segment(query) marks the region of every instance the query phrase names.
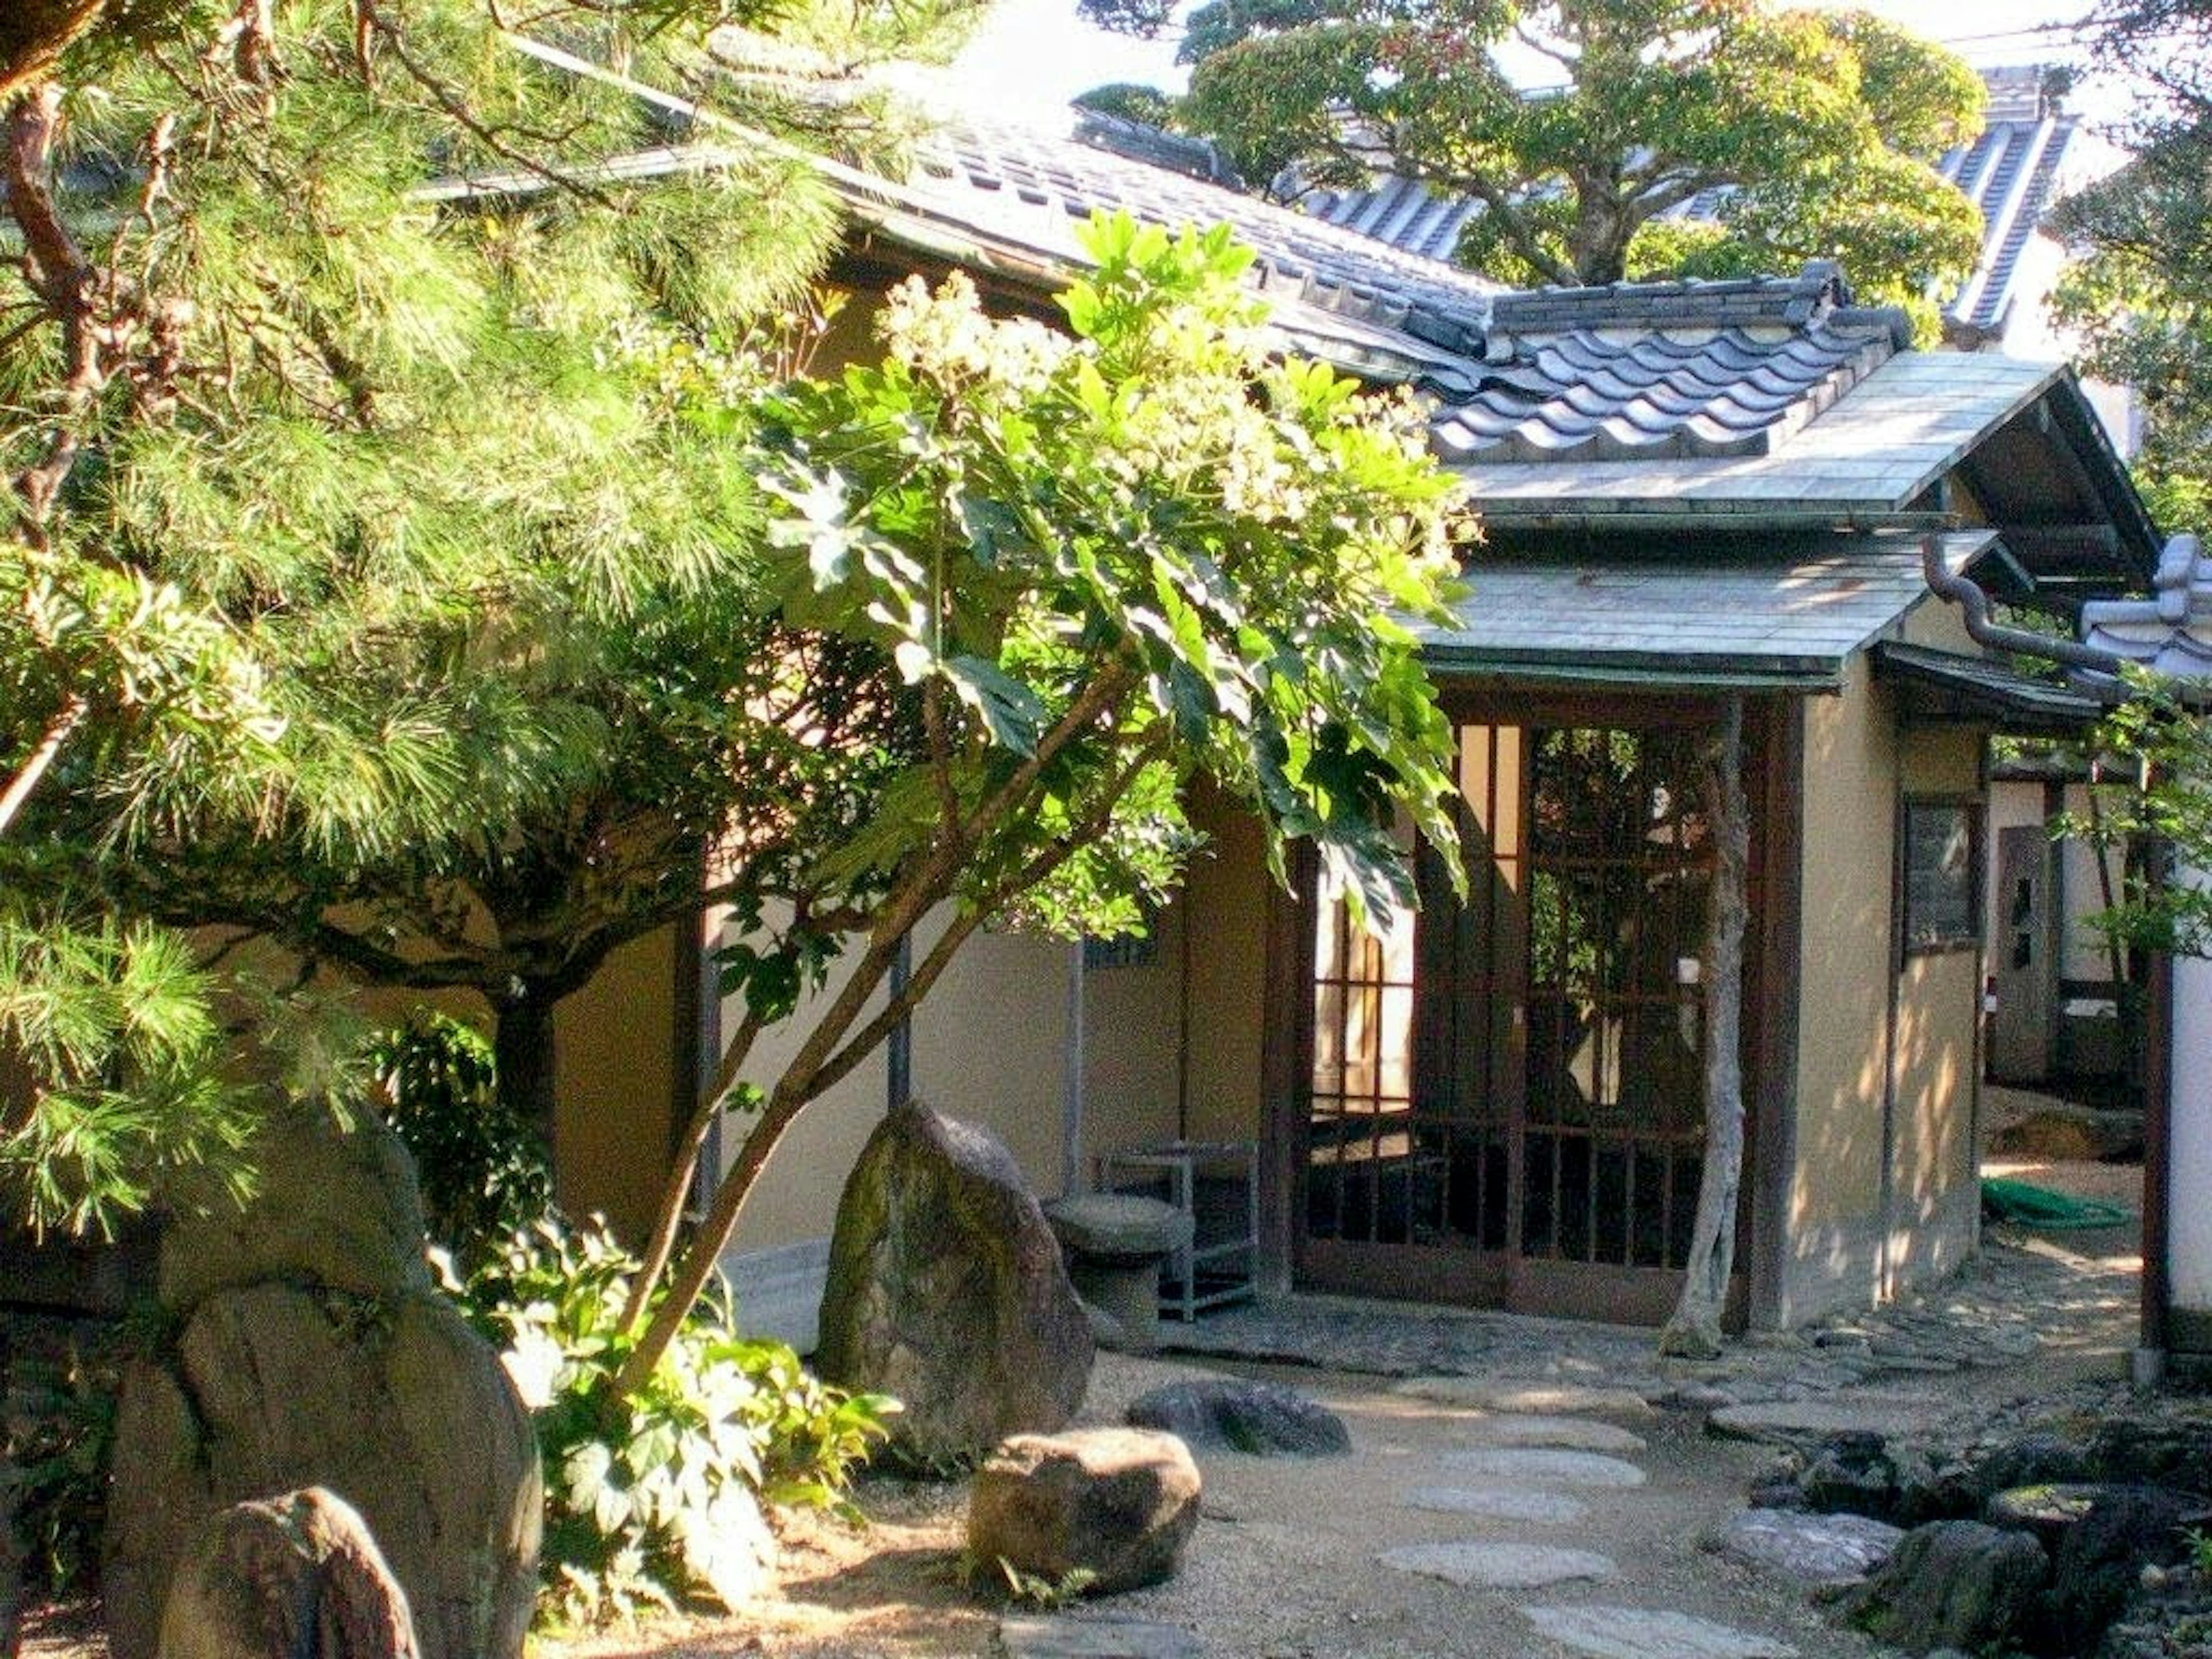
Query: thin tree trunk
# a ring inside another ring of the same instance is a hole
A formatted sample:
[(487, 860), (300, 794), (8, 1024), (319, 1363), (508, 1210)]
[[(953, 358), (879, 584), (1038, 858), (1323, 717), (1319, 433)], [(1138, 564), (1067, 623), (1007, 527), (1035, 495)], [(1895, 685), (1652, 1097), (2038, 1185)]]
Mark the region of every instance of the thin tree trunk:
[(1729, 699), (1705, 781), (1705, 808), (1716, 851), (1703, 988), (1706, 1028), (1705, 1080), (1707, 1133), (1698, 1203), (1681, 1296), (1659, 1340), (1662, 1353), (1709, 1358), (1721, 1351), (1721, 1316), (1731, 1274), (1745, 1135), (1745, 1111), (1740, 1049), (1747, 901), (1748, 811), (1742, 779), (1743, 701), (1740, 696)]
[(538, 988), (525, 984), (495, 1004), (496, 1027), (494, 1045), (499, 1097), (503, 1104), (537, 1127), (549, 1158), (555, 1154), (557, 1109), (555, 1047), (554, 999)]
[[(0, 1478), (0, 1659), (15, 1659), (20, 1647), (21, 1555), (14, 1525), (14, 1482)], [(11, 1347), (7, 1330), (0, 1328), (0, 1402), (9, 1399), (11, 1382)]]

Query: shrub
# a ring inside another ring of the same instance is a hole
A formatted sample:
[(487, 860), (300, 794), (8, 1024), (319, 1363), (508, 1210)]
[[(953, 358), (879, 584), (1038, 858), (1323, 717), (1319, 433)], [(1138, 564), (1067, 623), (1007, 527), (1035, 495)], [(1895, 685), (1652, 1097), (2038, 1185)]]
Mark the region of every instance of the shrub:
[(552, 1191), (548, 1156), (536, 1126), (499, 1100), (492, 1047), (484, 1037), (464, 1023), (430, 1011), (418, 1011), (405, 1024), (378, 1034), (368, 1044), (368, 1056), (381, 1094), (380, 1110), (412, 1154), (431, 1236), (465, 1262), (472, 1262), (502, 1240), (538, 1222), (551, 1208)]
[(461, 1288), (475, 1320), (503, 1350), (519, 1389), (533, 1413), (546, 1476), (543, 1616), (557, 1623), (598, 1623), (629, 1616), (645, 1603), (671, 1607), (697, 1598), (732, 1605), (750, 1585), (764, 1506), (811, 1504), (852, 1513), (842, 1494), (894, 1401), (830, 1389), (811, 1376), (787, 1344), (740, 1335), (727, 1293), (703, 1297), (642, 1394), (617, 1397), (612, 1382), (634, 1344), (620, 1324), (635, 1263), (599, 1225), (573, 1230), (546, 1218), (489, 1255)]
[(83, 1352), (73, 1345), (67, 1355), (17, 1361), (14, 1382), (16, 1401), (0, 1425), (0, 1480), (9, 1486), (27, 1590), (56, 1599), (88, 1593), (96, 1579), (106, 1506), (106, 1466), (114, 1429), (118, 1380), (112, 1354)]

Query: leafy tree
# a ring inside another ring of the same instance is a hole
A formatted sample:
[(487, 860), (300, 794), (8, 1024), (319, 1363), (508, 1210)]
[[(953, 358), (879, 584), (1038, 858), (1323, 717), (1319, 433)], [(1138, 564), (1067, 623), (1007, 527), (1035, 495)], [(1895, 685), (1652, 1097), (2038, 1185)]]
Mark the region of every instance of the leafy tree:
[[(1971, 204), (1934, 171), (1944, 149), (1978, 131), (1983, 91), (1973, 72), (1953, 56), (1865, 13), (1774, 9), (1759, 0), (1214, 0), (1192, 14), (1182, 52), (1194, 66), (1178, 123), (1216, 139), (1247, 179), (1291, 178), (1296, 188), (1362, 186), (1382, 169), (1481, 203), (1459, 250), (1464, 262), (1507, 280), (1576, 284), (1658, 275), (1731, 275), (1837, 257), (1867, 296), (1913, 305), (1932, 323), (1930, 297), (1962, 280), (1979, 252), (1979, 223)], [(1531, 94), (1516, 83), (1506, 61), (1515, 52), (1543, 58), (1560, 84)], [(1692, 226), (1662, 216), (1714, 191), (1723, 192), (1709, 222)]]
[(2157, 516), (2167, 523), (2197, 524), (2212, 504), (2212, 9), (2199, 0), (2116, 0), (2097, 14), (2102, 53), (2144, 91), (2126, 138), (2135, 155), (2126, 167), (2062, 202), (2051, 218), (2077, 255), (2054, 298), (2054, 312), (2080, 342), (2079, 361), (2084, 372), (2135, 390), (2148, 431), (2136, 467)]
[[(1449, 734), (1400, 616), (1435, 617), (1455, 572), (1454, 488), (1426, 453), (1423, 419), (1409, 401), (1367, 399), (1324, 367), (1271, 359), (1259, 325), (1263, 309), (1235, 280), (1250, 258), (1221, 230), (1176, 236), (1117, 217), (1091, 230), (1096, 272), (1062, 296), (1072, 339), (1030, 323), (989, 321), (962, 277), (933, 297), (909, 282), (887, 310), (883, 366), (789, 390), (774, 410), (770, 487), (787, 510), (771, 527), (768, 579), (789, 623), (866, 646), (920, 702), (921, 745), (876, 781), (868, 809), (776, 893), (788, 918), (738, 946), (725, 971), (746, 1003), (718, 1084), (687, 1133), (684, 1176), (719, 1108), (734, 1103), (752, 1121), (622, 1382), (635, 1389), (708, 1274), (769, 1156), (800, 1110), (854, 1069), (928, 993), (967, 938), (994, 916), (1103, 932), (1134, 923), (1134, 899), (1173, 880), (1190, 843), (1177, 804), (1182, 782), (1204, 774), (1256, 814), (1279, 874), (1287, 839), (1309, 836), (1371, 913), (1411, 902), (1410, 874), (1388, 826), (1397, 810), (1447, 848)], [(742, 1082), (753, 1043), (811, 986), (793, 1056), (765, 1087)], [(672, 1183), (641, 1286), (668, 1260), (684, 1186)], [(900, 941), (931, 919), (902, 990), (884, 997)]]
[[(33, 894), (90, 879), (115, 911), (283, 941), (309, 963), (404, 986), (477, 988), (495, 1006), (505, 1086), (542, 1103), (549, 1009), (621, 939), (718, 899), (738, 921), (723, 981), (747, 1006), (723, 1073), (700, 1106), (636, 1287), (628, 1391), (651, 1374), (783, 1127), (878, 1044), (986, 918), (1017, 913), (1062, 927), (1125, 925), (1188, 851), (1176, 788), (1201, 769), (1251, 803), (1274, 839), (1315, 836), (1376, 908), (1406, 900), (1407, 875), (1382, 823), (1395, 802), (1437, 834), (1449, 738), (1394, 611), (1431, 615), (1453, 569), (1449, 495), (1409, 404), (1368, 405), (1326, 371), (1269, 361), (1225, 237), (1106, 231), (1098, 276), (1068, 296), (1075, 341), (983, 319), (969, 294), (894, 305), (887, 366), (770, 397), (823, 319), (797, 298), (836, 227), (811, 168), (771, 131), (866, 143), (872, 112), (791, 70), (878, 50), (921, 10), (777, 8), (779, 52), (760, 34), (718, 35), (718, 69), (662, 13), (579, 3), (555, 20), (568, 42), (710, 99), (742, 132), (695, 173), (635, 183), (605, 158), (667, 139), (629, 87), (518, 54), (470, 0), (422, 0), (406, 13), (315, 0), (280, 12), (186, 6), (169, 51), (132, 55), (95, 30), (62, 61), (72, 77), (12, 110), (9, 208), (26, 250), (20, 327), (0, 337), (15, 540), (41, 558), (176, 592), (255, 688), (268, 754), (252, 766), (194, 764), (185, 747), (67, 750), (31, 798), (6, 875)], [(655, 1302), (705, 1129), (732, 1103), (756, 1113), (755, 1129), (665, 1300)], [(762, 1030), (803, 1018), (796, 1059), (763, 1089), (738, 1081)], [(900, 998), (871, 1010), (901, 937), (945, 914)]]
[[(483, 0), (177, 4), (118, 8), (8, 111), (6, 205), (24, 252), (14, 325), (0, 335), (0, 465), (13, 477), (10, 587), (50, 579), (116, 605), (149, 595), (252, 685), (266, 753), (246, 767), (173, 743), (114, 747), (70, 734), (100, 701), (60, 674), (3, 752), (21, 777), (45, 770), (0, 885), (52, 906), (90, 887), (117, 913), (280, 940), (304, 960), (394, 984), (480, 991), (495, 1008), (508, 1087), (542, 1113), (550, 1098), (550, 1008), (621, 942), (698, 907), (707, 845), (760, 801), (802, 829), (810, 808), (775, 801), (765, 738), (780, 624), (756, 602), (761, 508), (741, 444), (746, 404), (823, 320), (802, 303), (838, 220), (795, 137), (864, 149), (889, 128), (834, 67), (958, 32), (970, 4), (760, 6), (749, 16), (676, 0), (542, 7), (531, 27), (714, 100), (750, 137), (675, 179), (631, 184), (604, 163), (667, 140), (665, 118), (624, 87), (537, 62), (504, 41)], [(835, 731), (896, 715), (833, 684), (844, 659), (829, 647), (813, 690)], [(137, 671), (94, 631), (80, 665), (83, 684), (131, 684)]]

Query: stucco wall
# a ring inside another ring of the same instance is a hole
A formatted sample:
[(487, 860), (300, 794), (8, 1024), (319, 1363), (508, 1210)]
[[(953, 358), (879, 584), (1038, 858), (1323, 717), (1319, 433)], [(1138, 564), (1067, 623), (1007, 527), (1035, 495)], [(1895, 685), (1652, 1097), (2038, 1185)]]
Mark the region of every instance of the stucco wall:
[(1189, 928), (1189, 1020), (1186, 1115), (1189, 1138), (1204, 1140), (1259, 1139), (1263, 1132), (1261, 1088), (1267, 971), (1267, 918), (1271, 898), (1260, 830), (1254, 819), (1215, 799), (1201, 798), (1193, 805), (1193, 819), (1211, 836), (1210, 848), (1192, 867), (1182, 908)]
[(635, 1243), (648, 1233), (661, 1192), (671, 1133), (676, 1054), (673, 1043), (676, 957), (687, 932), (671, 926), (629, 943), (614, 952), (592, 981), (560, 1004), (556, 1012), (556, 1170), (559, 1202), (572, 1214), (604, 1213), (625, 1239)]
[[(1893, 952), (1898, 818), (1902, 794), (1970, 795), (1978, 787), (1983, 735), (1974, 728), (1899, 727), (1895, 697), (1861, 654), (1850, 662), (1842, 695), (1811, 700), (1806, 720), (1798, 1093), (1778, 1314), (1786, 1326), (1880, 1298), (1886, 1263), (1891, 1288), (1948, 1269), (1973, 1248), (1978, 1219), (1972, 1139), (1981, 954), (1974, 951), (1911, 958), (1897, 975)], [(1948, 608), (1923, 604), (1903, 631), (1916, 642), (1970, 649)], [(1889, 1014), (1893, 977), (1897, 1014), (1893, 1042)], [(1885, 1145), (1885, 1099), (1892, 1118)]]

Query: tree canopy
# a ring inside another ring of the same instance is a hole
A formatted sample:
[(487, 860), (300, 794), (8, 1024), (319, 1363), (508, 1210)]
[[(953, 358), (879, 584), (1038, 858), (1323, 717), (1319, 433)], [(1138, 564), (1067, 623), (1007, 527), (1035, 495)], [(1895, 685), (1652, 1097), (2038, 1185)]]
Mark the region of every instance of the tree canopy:
[(725, 714), (769, 623), (753, 602), (763, 510), (739, 444), (744, 408), (819, 325), (805, 293), (839, 227), (799, 143), (864, 148), (896, 131), (845, 71), (868, 57), (956, 33), (970, 5), (774, 6), (755, 18), (675, 0), (538, 8), (534, 28), (713, 100), (754, 138), (670, 179), (627, 183), (606, 161), (667, 142), (666, 117), (625, 89), (525, 57), (481, 0), (309, 0), (299, 5), (167, 1), (75, 12), (59, 35), (5, 41), (18, 80), (0, 146), (13, 271), (0, 347), (0, 1041), (38, 1079), (11, 1095), (0, 1153), (39, 1219), (96, 1220), (101, 1197), (138, 1201), (146, 1169), (235, 1140), (240, 1125), (205, 1111), (237, 1052), (210, 1012), (219, 983), (155, 921), (276, 939), (304, 960), (402, 984), (471, 988), (538, 1014), (617, 943), (697, 903), (703, 852), (734, 789)]
[[(1984, 94), (1978, 77), (1957, 58), (1866, 13), (1774, 9), (1760, 0), (1213, 0), (1191, 15), (1181, 53), (1193, 66), (1189, 93), (1174, 106), (1176, 124), (1219, 143), (1247, 179), (1301, 189), (1364, 187), (1376, 172), (1393, 172), (1483, 204), (1463, 234), (1461, 259), (1502, 280), (1575, 284), (1664, 275), (1729, 275), (1788, 269), (1813, 258), (1837, 258), (1868, 297), (1913, 304), (1931, 318), (1930, 299), (1964, 278), (1979, 252), (1978, 216), (1934, 169), (1944, 149), (1978, 131)], [(1525, 90), (1511, 70), (1513, 60), (1541, 62), (1553, 84)], [(1665, 216), (1702, 197), (1707, 216), (1692, 222)], [(1149, 19), (1125, 11), (1105, 20), (1142, 28)]]
[[(746, 1010), (684, 1135), (632, 1313), (674, 1259), (693, 1171), (712, 1123), (734, 1108), (751, 1131), (625, 1382), (647, 1375), (785, 1126), (874, 1049), (988, 920), (1112, 932), (1173, 880), (1192, 847), (1178, 790), (1201, 772), (1255, 812), (1279, 869), (1288, 839), (1309, 837), (1370, 909), (1411, 902), (1395, 813), (1446, 843), (1449, 739), (1402, 618), (1433, 617), (1457, 568), (1453, 487), (1427, 454), (1419, 410), (1272, 353), (1227, 236), (1103, 225), (1060, 333), (986, 318), (971, 289), (902, 290), (885, 309), (882, 362), (817, 385), (803, 373), (831, 308), (808, 288), (839, 223), (798, 142), (864, 147), (890, 131), (836, 68), (925, 17), (916, 6), (776, 8), (775, 30), (687, 39), (667, 15), (579, 3), (557, 20), (564, 45), (711, 106), (671, 154), (665, 100), (517, 51), (476, 0), (418, 0), (403, 17), (363, 0), (184, 8), (164, 50), (123, 52), (97, 27), (10, 114), (9, 209), (25, 249), (15, 328), (0, 338), (10, 578), (151, 595), (191, 648), (139, 689), (119, 638), (86, 637), (80, 679), (48, 672), (3, 718), (10, 775), (38, 775), (0, 851), (0, 887), (32, 930), (54, 914), (194, 927), (200, 940), (277, 940), (307, 971), (481, 993), (496, 1013), (505, 1086), (544, 1102), (551, 1007), (622, 940), (718, 901), (732, 916), (720, 987)], [(767, 1079), (747, 1070), (762, 1031), (793, 1022), (793, 1058)], [(885, 995), (890, 964), (910, 933), (917, 958), (902, 991)]]
[(2133, 388), (2145, 418), (2146, 434), (2136, 469), (2159, 519), (2179, 526), (2199, 525), (2212, 505), (2212, 8), (2199, 0), (2118, 0), (2098, 14), (2103, 54), (2144, 91), (2126, 138), (2135, 155), (2122, 170), (2062, 202), (2052, 222), (2076, 256), (2054, 300), (2055, 313), (2079, 340), (2079, 362), (2086, 373)]

